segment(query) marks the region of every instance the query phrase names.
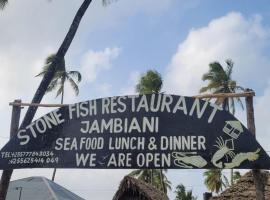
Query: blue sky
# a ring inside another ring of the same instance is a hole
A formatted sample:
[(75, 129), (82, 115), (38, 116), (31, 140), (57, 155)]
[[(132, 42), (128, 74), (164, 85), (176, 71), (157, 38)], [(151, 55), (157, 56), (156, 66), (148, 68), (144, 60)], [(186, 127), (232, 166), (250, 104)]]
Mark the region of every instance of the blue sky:
[[(225, 59), (230, 58), (235, 62), (233, 78), (242, 86), (254, 89), (257, 95), (254, 102), (258, 140), (266, 150), (270, 152), (270, 146), (266, 143), (270, 138), (270, 126), (267, 120), (270, 113), (268, 105), (270, 98), (270, 61), (269, 57), (270, 49), (270, 9), (268, 0), (255, 1), (251, 0), (218, 0), (164, 0), (160, 1), (150, 0), (119, 0), (104, 8), (99, 0), (91, 4), (85, 16), (66, 57), (67, 66), (74, 70), (80, 70), (83, 74), (83, 81), (80, 85), (80, 94), (76, 98), (68, 86), (65, 98), (66, 104), (100, 97), (117, 95), (132, 94), (139, 75), (149, 69), (155, 69), (162, 74), (164, 81), (163, 92), (185, 95), (195, 95), (203, 83), (200, 76), (208, 69), (208, 63), (216, 60), (225, 66)], [(0, 116), (1, 124), (0, 139), (2, 146), (7, 140), (9, 131), (10, 115), (10, 108), (7, 103), (21, 97), (24, 103), (30, 101), (39, 83), (40, 79), (34, 77), (40, 70), (47, 55), (57, 50), (81, 1), (74, 1), (57, 0), (53, 1), (39, 0), (11, 1), (5, 10), (0, 12), (0, 70), (0, 89), (1, 93), (0, 104)], [(110, 199), (123, 175), (127, 174), (129, 170), (59, 170), (56, 181), (84, 197), (99, 200)], [(202, 200), (202, 194), (206, 189), (203, 184), (202, 170), (172, 170), (167, 173), (174, 186), (181, 182), (193, 190), (198, 197)], [(13, 179), (26, 177), (34, 174), (50, 177), (53, 170), (16, 170)], [(61, 101), (54, 98), (55, 94), (45, 96), (43, 102), (53, 103)], [(245, 125), (245, 113), (237, 109), (237, 116)], [(36, 116), (49, 112), (45, 109), (41, 109)], [(74, 177), (67, 176), (70, 172), (75, 173)], [(173, 200), (174, 195), (171, 191), (170, 196)]]

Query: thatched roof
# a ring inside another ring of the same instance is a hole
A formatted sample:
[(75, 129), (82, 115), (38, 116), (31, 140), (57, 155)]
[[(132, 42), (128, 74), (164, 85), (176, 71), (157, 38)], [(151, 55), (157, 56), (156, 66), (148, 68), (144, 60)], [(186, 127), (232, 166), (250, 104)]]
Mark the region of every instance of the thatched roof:
[[(231, 187), (227, 189), (218, 196), (210, 198), (210, 200), (252, 200), (256, 199), (255, 187), (252, 173), (251, 171), (247, 173), (238, 180), (238, 182)], [(265, 198), (266, 200), (270, 200), (270, 176), (269, 172), (265, 171), (266, 172), (262, 172), (264, 177), (265, 177), (266, 182), (265, 189)]]
[(122, 198), (126, 193), (131, 193), (135, 195), (133, 196), (139, 196), (140, 198), (138, 199), (147, 200), (169, 200), (169, 199), (166, 194), (165, 194), (151, 185), (137, 179), (127, 176), (125, 176), (123, 180), (121, 182), (119, 186), (119, 188), (115, 195), (114, 194), (113, 200), (118, 200)]

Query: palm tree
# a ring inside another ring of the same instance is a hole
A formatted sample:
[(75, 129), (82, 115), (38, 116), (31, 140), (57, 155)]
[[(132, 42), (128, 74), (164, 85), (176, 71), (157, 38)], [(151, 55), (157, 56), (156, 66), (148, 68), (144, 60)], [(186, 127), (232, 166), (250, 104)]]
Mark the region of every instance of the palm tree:
[(235, 183), (242, 177), (239, 171), (235, 171), (233, 174), (233, 182)]
[(148, 70), (146, 73), (141, 76), (139, 82), (136, 86), (136, 92), (138, 92), (140, 94), (144, 94), (159, 93), (162, 87), (163, 82), (161, 76), (157, 71), (153, 70)]
[[(81, 81), (81, 76), (80, 72), (76, 71), (67, 71), (66, 69), (64, 57), (58, 64), (56, 67), (56, 71), (53, 78), (48, 87), (45, 93), (52, 92), (53, 90), (57, 90), (56, 98), (57, 97), (61, 94), (61, 104), (63, 104), (64, 98), (64, 91), (65, 82), (68, 81), (75, 92), (76, 95), (80, 94), (79, 93), (78, 83)], [(55, 58), (55, 54), (52, 54), (46, 58), (45, 64), (42, 70), (36, 77), (38, 76), (42, 76), (42, 77), (47, 73), (48, 69)], [(56, 172), (56, 168), (54, 168), (52, 179), (52, 181), (54, 181)]]
[(176, 190), (173, 192), (176, 193), (176, 197), (175, 200), (196, 200), (197, 198), (198, 197), (194, 197), (192, 193), (192, 190), (186, 191), (186, 189), (184, 185), (183, 184), (179, 184), (178, 186), (177, 184)]
[[(148, 70), (147, 72), (140, 77), (139, 82), (136, 86), (136, 91), (140, 94), (144, 94), (159, 93), (162, 87), (163, 82), (161, 76), (157, 71), (153, 70)], [(136, 175), (141, 174), (142, 178), (141, 179), (156, 186), (156, 187), (160, 189), (164, 192), (167, 192), (167, 188), (169, 188), (170, 183), (164, 175), (162, 171), (162, 169), (158, 170), (148, 169), (141, 169), (133, 171)], [(160, 186), (159, 188), (158, 184), (154, 182), (156, 181), (158, 180)], [(157, 172), (159, 172), (159, 176), (156, 176)]]
[[(76, 71), (68, 71), (66, 70), (65, 61), (63, 58), (60, 63), (56, 66), (56, 71), (53, 78), (46, 91), (46, 93), (50, 92), (57, 89), (57, 92), (56, 97), (58, 97), (61, 93), (61, 104), (63, 104), (64, 96), (64, 86), (66, 81), (68, 81), (72, 87), (76, 95), (80, 94), (79, 93), (79, 89), (77, 84), (81, 81), (81, 76), (80, 72)], [(55, 58), (55, 54), (52, 54), (46, 58), (45, 64), (41, 72), (37, 75), (35, 76), (44, 76), (48, 70), (49, 67)]]
[[(40, 103), (46, 91), (54, 76), (55, 70), (56, 72), (56, 67), (61, 61), (65, 56), (74, 38), (80, 24), (81, 20), (92, 1), (93, 0), (83, 0), (83, 2), (75, 15), (75, 16), (65, 37), (56, 54), (55, 53), (55, 58), (52, 62), (50, 66), (48, 67), (48, 71), (44, 74), (43, 78), (38, 87), (31, 102), (32, 103)], [(4, 170), (2, 173), (0, 185), (0, 200), (5, 199), (6, 197), (8, 187), (13, 170)], [(29, 125), (32, 121), (37, 110), (37, 106), (30, 106), (27, 110), (25, 115), (20, 126), (20, 129), (22, 129)], [(0, 5), (3, 9), (8, 2), (8, 0), (0, 0)], [(103, 4), (106, 5), (106, 3), (110, 2), (110, 0), (102, 0)]]
[[(208, 91), (209, 91), (214, 94), (221, 93), (234, 93), (239, 89), (243, 90), (243, 88), (237, 85), (236, 81), (232, 80), (232, 76), (233, 68), (234, 63), (229, 59), (225, 60), (227, 66), (225, 70), (219, 62), (214, 62), (209, 64), (209, 71), (203, 75), (202, 80), (205, 81), (209, 81), (207, 86), (201, 88), (199, 92), (202, 93)], [(231, 111), (233, 115), (235, 112), (235, 99), (239, 103), (243, 110), (243, 105), (239, 97), (234, 98), (233, 97), (226, 99), (220, 98), (216, 100), (216, 104), (220, 105), (222, 104), (223, 109), (229, 111)], [(233, 169), (231, 169), (231, 186), (233, 183)]]
[(208, 189), (212, 192), (218, 193), (228, 186), (229, 183), (228, 182), (227, 177), (222, 174), (222, 170), (218, 169), (208, 169), (210, 170), (206, 170), (203, 175), (205, 176), (205, 180), (204, 183)]
[[(64, 57), (70, 46), (70, 45), (74, 38), (81, 21), (81, 20), (89, 6), (92, 1), (93, 0), (84, 0), (77, 12), (64, 39), (55, 56), (55, 58), (48, 69), (47, 73), (45, 74), (44, 74), (43, 78), (38, 87), (31, 102), (32, 103), (40, 103), (46, 91), (54, 76), (56, 69), (56, 67), (61, 61)], [(12, 173), (13, 173), (13, 170), (4, 170), (2, 173), (0, 185), (0, 200), (5, 199), (6, 197), (7, 191)], [(32, 121), (37, 110), (37, 107), (33, 106), (29, 106), (27, 110), (25, 115), (20, 126), (20, 129), (22, 129), (29, 125)], [(8, 2), (8, 0), (0, 0), (0, 5), (3, 9)]]
[[(168, 190), (171, 190), (171, 183), (167, 178), (164, 172), (167, 172), (167, 170), (151, 169), (152, 170), (146, 169), (137, 169), (128, 174), (129, 176), (133, 177), (150, 184), (157, 188), (165, 193), (167, 193)], [(160, 173), (164, 173), (162, 175), (162, 177)], [(163, 183), (164, 185), (164, 191), (163, 189)], [(162, 180), (164, 181), (161, 181)]]
[(153, 185), (158, 189), (162, 191), (166, 194), (167, 194), (168, 190), (171, 190), (171, 183), (168, 179), (165, 173), (168, 171), (165, 168), (164, 170), (160, 169), (157, 169), (153, 170), (155, 169), (152, 170), (153, 176)]
[[(239, 89), (243, 90), (243, 88), (237, 85), (236, 81), (232, 80), (232, 76), (233, 64), (232, 60), (228, 59), (225, 61), (227, 65), (226, 69), (225, 70), (219, 62), (214, 62), (209, 64), (209, 71), (203, 75), (202, 80), (205, 81), (209, 81), (208, 85), (204, 87), (201, 88), (199, 92), (203, 93), (208, 91), (214, 94), (221, 93), (234, 93)], [(225, 110), (230, 111), (231, 111), (233, 115), (235, 112), (235, 100), (237, 100), (243, 109), (243, 105), (239, 97), (231, 97), (227, 99), (220, 98), (215, 101), (219, 105), (223, 104), (222, 105)]]
[(8, 2), (8, 0), (0, 0), (0, 8), (3, 9), (4, 9), (4, 8)]

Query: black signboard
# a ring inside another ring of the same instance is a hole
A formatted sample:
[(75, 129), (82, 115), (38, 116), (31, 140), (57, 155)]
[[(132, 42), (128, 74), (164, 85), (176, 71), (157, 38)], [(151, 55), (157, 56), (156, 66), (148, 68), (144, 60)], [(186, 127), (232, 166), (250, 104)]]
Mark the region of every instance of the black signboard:
[(141, 95), (112, 97), (87, 101), (69, 105), (55, 110), (38, 119), (23, 129), (19, 130), (17, 135), (10, 140), (2, 149), (0, 153), (0, 169), (33, 168), (151, 168), (247, 168), (270, 169), (270, 158), (248, 130), (231, 114), (212, 103), (194, 98), (164, 94)]

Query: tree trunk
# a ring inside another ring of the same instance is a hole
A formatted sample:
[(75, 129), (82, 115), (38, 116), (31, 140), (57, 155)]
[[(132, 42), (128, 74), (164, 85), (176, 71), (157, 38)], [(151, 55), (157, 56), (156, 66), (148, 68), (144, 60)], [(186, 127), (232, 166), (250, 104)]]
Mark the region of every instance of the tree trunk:
[[(5, 200), (6, 198), (7, 191), (9, 186), (9, 184), (13, 170), (9, 169), (11, 170), (3, 170), (0, 183), (0, 200)], [(10, 132), (10, 138), (17, 134), (19, 125), (20, 115), (21, 111), (21, 107), (19, 106), (13, 106), (12, 113), (11, 123)], [(15, 103), (21, 103), (21, 100), (15, 100)]]
[[(65, 38), (57, 52), (53, 61), (48, 70), (44, 76), (32, 100), (32, 103), (40, 103), (47, 89), (47, 88), (51, 81), (55, 72), (57, 64), (63, 59), (75, 35), (79, 26), (81, 20), (85, 12), (89, 6), (92, 1), (93, 0), (84, 0), (84, 1), (74, 17), (73, 21)], [(30, 124), (36, 112), (37, 108), (38, 107), (29, 107), (27, 111), (20, 127), (21, 128), (23, 128)]]
[[(230, 112), (229, 99), (227, 98), (225, 98), (222, 105), (224, 111), (225, 110), (227, 111)], [(230, 174), (231, 178), (230, 176), (231, 187), (233, 184), (233, 169), (230, 169)]]
[[(254, 169), (252, 170), (254, 182), (256, 193), (256, 199), (259, 200), (265, 200), (264, 194), (265, 186), (264, 180), (261, 172), (257, 169)], [(254, 114), (253, 101), (253, 97), (246, 97), (245, 101), (246, 101), (247, 119), (247, 126), (250, 132), (254, 134), (254, 138), (256, 135), (255, 123)], [(248, 91), (250, 91), (249, 88)]]
[[(63, 87), (63, 88), (61, 96), (61, 104), (63, 104), (64, 98), (64, 84), (62, 81)], [(56, 168), (54, 168), (52, 178), (53, 183), (54, 182), (56, 173)]]
[[(32, 103), (40, 103), (54, 75), (56, 68), (58, 64), (64, 57), (73, 39), (74, 38), (82, 18), (86, 11), (92, 1), (93, 0), (84, 0), (76, 14), (70, 27), (68, 32), (63, 41), (55, 56), (55, 58), (50, 66), (48, 70), (45, 74), (37, 90), (36, 91), (32, 100)], [(21, 125), (20, 128), (24, 128), (31, 123), (33, 119), (37, 109), (38, 108), (34, 106), (30, 106), (27, 111), (25, 115)], [(10, 180), (10, 178), (12, 174), (12, 170), (7, 174), (5, 176), (5, 181), (3, 181), (3, 183), (4, 187), (0, 188), (0, 194), (5, 193), (6, 195), (7, 190)], [(0, 200), (5, 200), (5, 196), (4, 198)], [(4, 174), (4, 172), (3, 171), (2, 178)]]

